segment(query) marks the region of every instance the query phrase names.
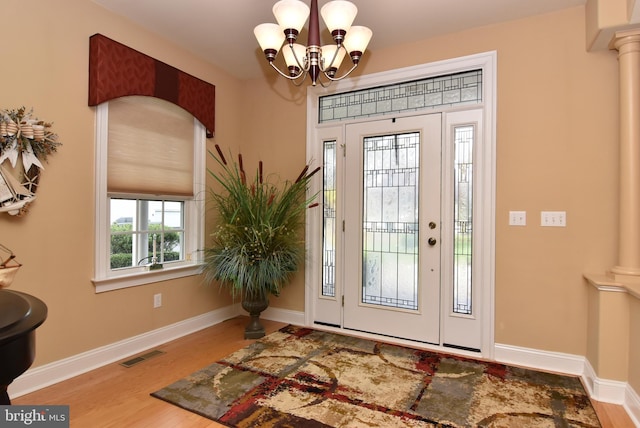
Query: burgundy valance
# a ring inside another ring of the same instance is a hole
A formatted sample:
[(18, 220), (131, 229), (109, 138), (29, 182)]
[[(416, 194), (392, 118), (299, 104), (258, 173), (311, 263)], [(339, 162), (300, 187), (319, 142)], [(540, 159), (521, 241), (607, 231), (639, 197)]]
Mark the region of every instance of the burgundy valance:
[(89, 106), (94, 106), (118, 97), (133, 95), (140, 95), (156, 97), (173, 103), (185, 109), (200, 121), (207, 128), (207, 137), (212, 138), (215, 130), (215, 86), (100, 34), (94, 34), (90, 39), (89, 68)]

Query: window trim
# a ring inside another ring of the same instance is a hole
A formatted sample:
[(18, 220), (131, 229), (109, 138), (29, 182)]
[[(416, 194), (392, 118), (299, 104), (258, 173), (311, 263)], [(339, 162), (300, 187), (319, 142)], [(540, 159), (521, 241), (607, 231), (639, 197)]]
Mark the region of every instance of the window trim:
[[(109, 198), (107, 190), (107, 167), (108, 101), (96, 106), (96, 121), (95, 194), (95, 219), (94, 228), (95, 240), (94, 263), (94, 276), (92, 280), (95, 287), (95, 292), (98, 293), (201, 274), (202, 270), (202, 249), (204, 245), (204, 235), (205, 215), (204, 204), (206, 163), (206, 128), (194, 117), (194, 196), (191, 200), (186, 199), (184, 204), (185, 228), (185, 256), (191, 255), (191, 260), (155, 271), (111, 271), (109, 263), (110, 222), (109, 213)], [(169, 197), (165, 199), (176, 199)]]

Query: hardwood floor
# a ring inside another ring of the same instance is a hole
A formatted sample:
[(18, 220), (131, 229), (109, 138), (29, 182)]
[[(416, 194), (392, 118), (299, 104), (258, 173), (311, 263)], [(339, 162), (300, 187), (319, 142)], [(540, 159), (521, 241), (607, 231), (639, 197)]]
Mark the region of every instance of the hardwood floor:
[[(12, 399), (12, 405), (50, 405), (61, 404), (70, 406), (71, 428), (89, 427), (94, 428), (122, 427), (179, 428), (223, 427), (215, 422), (152, 397), (149, 394), (220, 359), (230, 353), (247, 345), (253, 341), (242, 339), (247, 317), (238, 317), (208, 328), (155, 348), (166, 352), (127, 369), (116, 362), (33, 393)], [(609, 404), (594, 402), (594, 406), (604, 428), (634, 428), (633, 424), (622, 407)], [(286, 324), (266, 320), (262, 323), (269, 334)]]

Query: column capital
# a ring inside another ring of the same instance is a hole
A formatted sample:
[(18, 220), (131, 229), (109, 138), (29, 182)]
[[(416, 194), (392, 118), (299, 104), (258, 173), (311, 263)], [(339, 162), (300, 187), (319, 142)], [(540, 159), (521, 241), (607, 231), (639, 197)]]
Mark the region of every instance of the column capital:
[(632, 28), (634, 29), (623, 30), (615, 32), (609, 44), (609, 48), (613, 50), (620, 50), (621, 47), (627, 44), (634, 43), (640, 45), (640, 28)]

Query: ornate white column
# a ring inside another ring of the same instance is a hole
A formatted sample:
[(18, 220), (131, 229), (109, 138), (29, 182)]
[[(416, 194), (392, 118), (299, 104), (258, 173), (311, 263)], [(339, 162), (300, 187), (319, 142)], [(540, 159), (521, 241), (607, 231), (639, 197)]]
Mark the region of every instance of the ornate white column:
[(619, 240), (618, 265), (612, 268), (611, 272), (620, 279), (640, 279), (640, 29), (616, 32), (615, 36), (610, 45), (618, 51), (619, 71), (620, 146), (620, 160), (619, 183), (620, 192), (619, 211), (619, 225), (618, 236)]

